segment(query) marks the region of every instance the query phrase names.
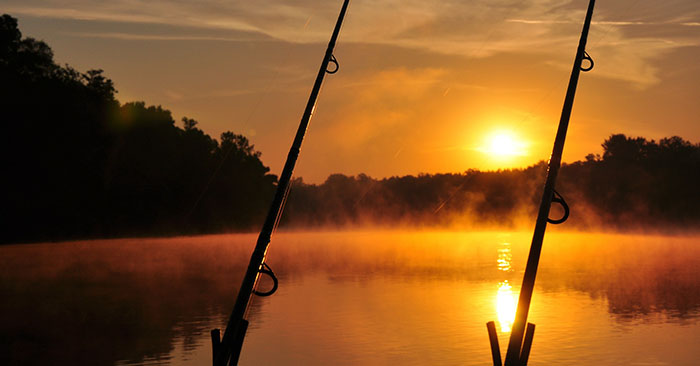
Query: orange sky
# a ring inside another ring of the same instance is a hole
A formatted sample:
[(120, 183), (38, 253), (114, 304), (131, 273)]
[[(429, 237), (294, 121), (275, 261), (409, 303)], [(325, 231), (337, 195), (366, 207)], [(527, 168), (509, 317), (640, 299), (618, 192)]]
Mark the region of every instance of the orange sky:
[[(375, 177), (525, 166), (549, 157), (587, 2), (543, 0), (527, 1), (503, 0), (460, 1), (402, 0), (353, 0), (335, 52), (340, 62), (340, 73), (328, 76), (295, 173), (309, 182), (322, 182), (330, 173), (365, 174)], [(216, 138), (226, 129), (249, 136), (274, 174), (279, 175), (342, 1), (332, 1), (171, 1), (3, 0), (3, 11), (18, 18), (22, 34), (46, 41), (53, 49), (58, 63), (67, 63), (81, 71), (101, 67), (115, 81), (120, 102), (140, 100), (170, 109), (176, 121), (185, 116), (198, 120), (202, 129)], [(644, 0), (598, 1), (587, 49), (597, 66), (581, 77), (564, 154), (564, 161), (582, 160), (587, 153), (601, 153), (600, 143), (611, 134), (618, 133), (655, 139), (677, 135), (696, 143), (700, 141), (700, 47), (700, 8), (695, 0), (658, 1)], [(508, 133), (519, 146), (514, 155), (496, 157), (485, 151), (495, 130)]]

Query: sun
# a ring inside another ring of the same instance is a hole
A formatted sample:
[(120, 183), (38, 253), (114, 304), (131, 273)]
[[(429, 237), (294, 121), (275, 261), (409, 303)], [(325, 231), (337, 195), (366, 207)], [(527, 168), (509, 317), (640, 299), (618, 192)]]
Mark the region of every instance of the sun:
[(504, 156), (505, 155), (516, 155), (515, 143), (511, 135), (500, 133), (491, 136), (489, 143), (489, 149), (492, 154)]
[(514, 132), (506, 130), (499, 130), (492, 132), (485, 137), (483, 145), (479, 150), (493, 157), (500, 158), (507, 158), (526, 155), (525, 150), (525, 143), (520, 140)]

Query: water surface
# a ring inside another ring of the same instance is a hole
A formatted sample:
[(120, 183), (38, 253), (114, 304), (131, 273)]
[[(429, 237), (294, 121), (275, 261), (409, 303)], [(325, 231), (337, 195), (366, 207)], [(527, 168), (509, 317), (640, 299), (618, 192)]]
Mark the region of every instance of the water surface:
[[(241, 357), (240, 365), (489, 365), (491, 361), (485, 322), (495, 320), (501, 345), (505, 349), (532, 233), (518, 232), (359, 232), (283, 233), (275, 235), (267, 260), (280, 279), (280, 291), (268, 298), (256, 298), (250, 310), (251, 323)], [(129, 239), (0, 246), (0, 365), (211, 365), (210, 328), (224, 327), (256, 237), (238, 234), (160, 239)], [(565, 233), (547, 233), (529, 320), (537, 325), (529, 365), (697, 365), (697, 343), (700, 338), (700, 250), (697, 237), (679, 237)]]

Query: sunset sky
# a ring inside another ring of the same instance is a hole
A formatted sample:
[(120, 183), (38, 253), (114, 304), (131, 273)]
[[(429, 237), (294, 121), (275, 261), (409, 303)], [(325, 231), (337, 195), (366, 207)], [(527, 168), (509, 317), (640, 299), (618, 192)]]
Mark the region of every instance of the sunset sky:
[[(331, 173), (366, 174), (378, 178), (396, 175), (523, 167), (549, 157), (585, 11), (588, 1), (442, 0), (352, 0), (336, 49), (341, 71), (327, 77), (294, 175), (319, 184)], [(123, 0), (0, 0), (0, 11), (18, 18), (23, 35), (43, 40), (53, 48), (56, 61), (84, 71), (100, 67), (115, 83), (121, 103), (139, 100), (171, 110), (177, 122), (184, 116), (199, 120), (199, 127), (214, 137), (227, 130), (249, 136), (274, 174), (279, 174), (304, 107), (342, 1), (280, 0), (245, 1)], [(614, 132), (657, 139), (678, 135), (695, 143), (700, 142), (700, 7), (697, 0), (618, 0), (597, 2), (587, 49), (595, 61), (595, 69), (581, 75), (563, 161), (582, 160), (587, 153), (601, 153), (600, 143)]]

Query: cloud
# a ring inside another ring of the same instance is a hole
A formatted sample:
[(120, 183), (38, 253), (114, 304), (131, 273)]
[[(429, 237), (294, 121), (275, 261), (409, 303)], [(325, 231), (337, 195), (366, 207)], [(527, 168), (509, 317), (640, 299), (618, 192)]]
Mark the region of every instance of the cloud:
[(572, 23), (571, 21), (561, 20), (554, 20), (550, 19), (550, 20), (528, 19), (508, 19), (505, 21), (514, 23), (533, 24), (568, 24)]
[[(591, 21), (592, 25), (628, 26), (632, 25), (655, 26), (666, 26), (670, 25), (683, 26), (698, 26), (700, 23), (690, 22), (657, 22), (635, 21)], [(507, 19), (505, 22), (529, 24), (575, 24), (579, 25), (581, 22), (567, 20), (545, 19)]]
[[(430, 108), (429, 104), (435, 95), (443, 95), (444, 87), (445, 70), (432, 68), (417, 68), (411, 69), (400, 67), (395, 69), (384, 70), (361, 76), (349, 76), (337, 82), (343, 86), (339, 89), (352, 94), (353, 98), (339, 106), (340, 110), (337, 115), (342, 117), (335, 119), (324, 131), (329, 137), (336, 136), (345, 136), (342, 140), (338, 142), (341, 148), (352, 150), (360, 146), (366, 146), (380, 136), (396, 135), (396, 131), (406, 124), (415, 122), (416, 118)], [(376, 117), (381, 114), (381, 118)]]
[[(134, 1), (116, 0), (109, 2), (95, 2), (74, 0), (57, 3), (50, 1), (35, 1), (29, 0), (21, 2), (10, 0), (4, 11), (11, 14), (45, 18), (110, 22), (156, 24), (242, 31), (249, 32), (266, 33), (262, 29), (255, 27), (243, 19), (229, 18), (214, 15), (180, 6), (175, 3), (171, 4), (160, 1)], [(32, 6), (31, 3), (39, 3), (39, 6)]]
[(613, 33), (605, 42), (601, 42), (589, 52), (596, 61), (596, 76), (630, 82), (638, 89), (644, 89), (652, 86), (660, 82), (658, 67), (654, 66), (654, 62), (661, 59), (670, 52), (680, 47), (697, 45), (697, 43), (689, 41), (679, 41), (673, 42), (655, 38), (642, 38), (628, 39)]
[[(343, 42), (367, 43), (396, 46), (470, 58), (491, 56), (495, 54), (520, 52), (546, 54), (556, 59), (567, 60), (578, 38), (585, 11), (585, 1), (571, 0), (476, 0), (467, 2), (456, 0), (352, 0), (342, 37)], [(214, 30), (216, 34), (179, 35), (171, 34), (150, 34), (142, 32), (96, 32), (92, 34), (75, 34), (84, 37), (112, 38), (124, 40), (195, 41), (245, 41), (246, 37), (230, 36), (219, 32), (235, 31), (293, 43), (323, 43), (327, 41), (341, 5), (340, 1), (299, 0), (292, 2), (284, 0), (230, 1), (201, 0), (196, 2), (181, 0), (119, 0), (105, 1), (71, 0), (6, 0), (5, 11), (16, 15), (89, 21), (153, 24)], [(605, 72), (605, 76), (648, 86), (658, 81), (654, 64), (658, 57), (676, 48), (700, 44), (700, 38), (686, 29), (700, 25), (697, 20), (700, 15), (694, 0), (680, 0), (672, 7), (664, 7), (655, 3), (629, 0), (608, 4), (598, 4), (594, 18), (594, 28), (604, 27), (606, 35), (599, 43), (600, 48), (618, 64), (637, 65), (638, 77), (625, 73)], [(649, 27), (677, 27), (656, 34)], [(637, 48), (625, 46), (633, 43)]]
[(150, 41), (208, 41), (231, 42), (260, 41), (262, 40), (258, 37), (233, 37), (211, 36), (177, 35), (149, 34), (121, 33), (122, 32), (64, 32), (63, 34), (77, 37), (86, 38), (112, 39), (121, 40)]

